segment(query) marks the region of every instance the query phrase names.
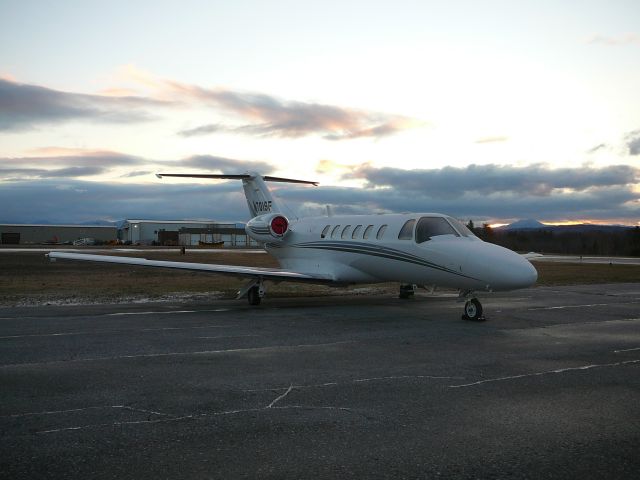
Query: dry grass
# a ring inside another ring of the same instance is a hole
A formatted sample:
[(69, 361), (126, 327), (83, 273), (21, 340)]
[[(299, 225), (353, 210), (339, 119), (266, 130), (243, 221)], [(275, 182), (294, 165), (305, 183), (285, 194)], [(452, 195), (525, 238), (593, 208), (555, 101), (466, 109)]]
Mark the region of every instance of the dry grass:
[[(95, 303), (125, 301), (145, 299), (154, 300), (199, 294), (231, 299), (246, 280), (204, 273), (131, 266), (68, 261), (49, 262), (41, 251), (19, 253), (0, 253), (0, 304), (9, 305), (55, 302), (68, 303)], [(631, 265), (614, 265), (547, 263), (539, 262), (535, 265), (539, 273), (538, 285), (559, 285), (593, 283), (640, 282), (640, 267)], [(276, 262), (270, 255), (242, 252), (187, 252), (185, 256), (178, 252), (157, 252), (146, 250), (141, 252), (117, 254), (163, 260), (243, 265), (263, 267), (278, 267)], [(269, 296), (305, 296), (351, 294), (361, 292), (393, 295), (397, 290), (397, 284), (352, 287), (348, 289), (336, 289), (324, 286), (290, 283), (283, 283), (269, 287)]]
[(565, 285), (580, 284), (613, 283), (640, 282), (640, 266), (635, 265), (607, 264), (539, 262), (534, 262), (534, 265), (538, 272), (538, 285)]

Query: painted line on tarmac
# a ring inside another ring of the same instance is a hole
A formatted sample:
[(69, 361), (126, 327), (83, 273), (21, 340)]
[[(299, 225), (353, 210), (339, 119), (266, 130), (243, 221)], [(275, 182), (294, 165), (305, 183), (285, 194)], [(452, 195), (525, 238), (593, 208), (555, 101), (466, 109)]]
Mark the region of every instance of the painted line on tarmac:
[[(195, 313), (204, 312), (202, 313), (217, 312), (225, 312), (235, 310), (231, 308), (220, 308), (216, 309), (197, 310), (161, 311), (128, 312), (98, 313), (94, 315), (91, 314), (87, 315), (76, 315), (75, 318), (82, 317), (91, 317), (116, 316), (139, 315), (164, 314), (172, 314)], [(42, 316), (24, 316), (4, 317), (0, 317), (0, 320), (32, 319), (36, 319), (59, 318), (45, 315), (44, 315)], [(72, 307), (80, 306), (84, 306), (81, 304), (73, 304)]]
[(548, 310), (567, 309), (580, 308), (584, 308), (602, 306), (613, 306), (635, 304), (640, 302), (634, 301), (630, 302), (603, 303), (586, 304), (576, 305), (550, 306), (552, 307), (533, 307), (528, 309), (528, 311)]
[(250, 335), (235, 335), (215, 336), (202, 336), (196, 337), (194, 338), (201, 339), (223, 339), (234, 338), (255, 337), (262, 337), (262, 335), (248, 334)]
[(178, 314), (189, 313), (212, 312), (226, 312), (232, 310), (228, 308), (218, 308), (220, 309), (198, 310), (188, 310), (166, 311), (154, 311), (132, 312), (119, 312), (104, 314), (104, 316), (116, 316), (139, 315), (164, 314)]
[(589, 369), (623, 366), (640, 363), (640, 359), (633, 360), (629, 360), (621, 362), (605, 364), (594, 364), (577, 367), (572, 367), (554, 370), (517, 375), (502, 377), (487, 379), (465, 384), (455, 385), (449, 385), (449, 388), (460, 388), (476, 386), (487, 383), (499, 382), (546, 375), (553, 374), (559, 374), (569, 372), (591, 370)]
[(222, 350), (210, 350), (187, 352), (173, 352), (146, 354), (123, 355), (119, 356), (105, 357), (81, 358), (65, 360), (55, 360), (44, 362), (31, 362), (16, 364), (10, 364), (0, 365), (0, 369), (5, 369), (25, 367), (41, 365), (48, 365), (74, 363), (93, 362), (116, 360), (122, 360), (142, 358), (153, 358), (179, 356), (216, 355), (257, 352), (261, 351), (297, 349), (302, 348), (329, 347), (328, 346), (359, 343), (355, 341), (340, 341), (338, 342), (311, 344), (285, 345), (278, 345), (258, 347), (230, 349)]
[(6, 336), (0, 336), (0, 339), (14, 339), (40, 337), (57, 337), (81, 335), (92, 335), (115, 334), (137, 333), (142, 332), (165, 331), (200, 329), (213, 328), (228, 328), (238, 326), (234, 324), (228, 325), (210, 325), (202, 326), (180, 327), (161, 327), (138, 329), (114, 330), (100, 330), (92, 331), (70, 332), (53, 333), (43, 334), (29, 334)]
[(614, 350), (614, 353), (619, 353), (635, 351), (639, 351), (640, 349), (640, 347), (635, 347), (637, 348), (622, 349), (618, 350)]
[(105, 405), (103, 406), (97, 406), (81, 407), (72, 409), (56, 410), (20, 413), (7, 415), (1, 415), (0, 418), (20, 418), (32, 416), (38, 416), (57, 415), (81, 412), (91, 410), (118, 409), (122, 409), (134, 412), (157, 415), (158, 416), (167, 416), (171, 417), (171, 415), (166, 413), (145, 409), (137, 408), (125, 405)]

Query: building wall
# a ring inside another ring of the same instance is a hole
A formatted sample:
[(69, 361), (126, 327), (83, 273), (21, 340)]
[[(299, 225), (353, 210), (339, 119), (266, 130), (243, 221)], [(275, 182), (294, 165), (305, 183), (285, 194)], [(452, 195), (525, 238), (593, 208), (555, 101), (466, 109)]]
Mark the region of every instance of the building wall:
[(161, 230), (178, 232), (182, 227), (201, 228), (213, 225), (213, 222), (166, 221), (131, 220), (126, 220), (121, 228), (119, 232), (119, 237), (122, 241), (126, 242), (146, 244), (150, 244), (158, 241), (158, 232)]
[(69, 242), (82, 238), (93, 238), (99, 241), (109, 241), (117, 239), (117, 228), (114, 226), (89, 226), (67, 225), (33, 225), (5, 224), (0, 226), (0, 242), (4, 233), (16, 233), (20, 235), (19, 244), (38, 244), (48, 242), (62, 243)]
[(161, 221), (139, 220), (126, 220), (119, 232), (119, 238), (126, 242), (148, 244), (159, 241), (159, 233), (163, 230), (169, 232), (175, 232), (179, 234), (179, 244), (185, 246), (198, 246), (200, 241), (208, 243), (224, 241), (224, 247), (259, 247), (258, 243), (248, 237), (244, 231), (245, 223), (225, 223), (210, 221)]
[(181, 230), (179, 236), (180, 240), (179, 243), (183, 246), (198, 246), (200, 242), (209, 243), (223, 241), (225, 248), (257, 248), (262, 245), (249, 237), (244, 230), (236, 227), (230, 228), (218, 228), (214, 227), (209, 229), (187, 228)]

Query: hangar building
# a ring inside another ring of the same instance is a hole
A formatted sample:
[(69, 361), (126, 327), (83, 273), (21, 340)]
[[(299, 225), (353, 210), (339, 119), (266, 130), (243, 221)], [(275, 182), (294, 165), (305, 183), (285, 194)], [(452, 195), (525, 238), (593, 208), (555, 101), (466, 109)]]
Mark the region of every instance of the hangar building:
[(69, 243), (82, 238), (92, 238), (98, 241), (103, 242), (113, 241), (117, 239), (117, 226), (89, 225), (59, 225), (37, 224), (0, 224), (0, 242), (4, 245), (32, 244), (55, 243)]
[(245, 223), (223, 223), (210, 220), (203, 221), (181, 220), (172, 221), (162, 220), (126, 219), (118, 232), (118, 238), (125, 243), (196, 246), (202, 243), (211, 243), (223, 241), (225, 247), (256, 247), (260, 245), (245, 234)]

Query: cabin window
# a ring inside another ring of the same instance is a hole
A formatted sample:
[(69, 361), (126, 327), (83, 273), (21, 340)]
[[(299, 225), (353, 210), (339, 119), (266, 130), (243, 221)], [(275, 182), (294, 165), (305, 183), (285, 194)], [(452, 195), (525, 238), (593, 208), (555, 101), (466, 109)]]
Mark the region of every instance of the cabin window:
[(376, 239), (378, 240), (382, 239), (385, 232), (387, 228), (387, 225), (385, 224), (380, 227), (376, 235)]
[(328, 225), (324, 227), (321, 234), (321, 238), (325, 238), (330, 229), (330, 225)]
[(417, 224), (415, 235), (416, 243), (422, 243), (431, 239), (432, 237), (440, 235), (452, 235), (459, 236), (459, 235), (447, 220), (442, 217), (422, 217)]
[(338, 233), (339, 228), (340, 230), (340, 225), (336, 225), (333, 229), (331, 233), (331, 237), (332, 239), (337, 237)]
[(361, 225), (357, 225), (353, 231), (352, 235), (352, 239), (356, 239), (361, 231), (363, 226)]
[(363, 237), (363, 239), (368, 239), (370, 235), (373, 228), (373, 225), (368, 225), (364, 232)]
[(346, 225), (348, 226), (345, 226), (342, 232), (341, 237), (343, 239), (348, 238), (348, 235), (351, 229), (351, 225)]
[(398, 236), (398, 239), (405, 240), (411, 240), (413, 237), (413, 231), (416, 221), (415, 219), (411, 219), (407, 221), (406, 221), (402, 228), (401, 229)]

